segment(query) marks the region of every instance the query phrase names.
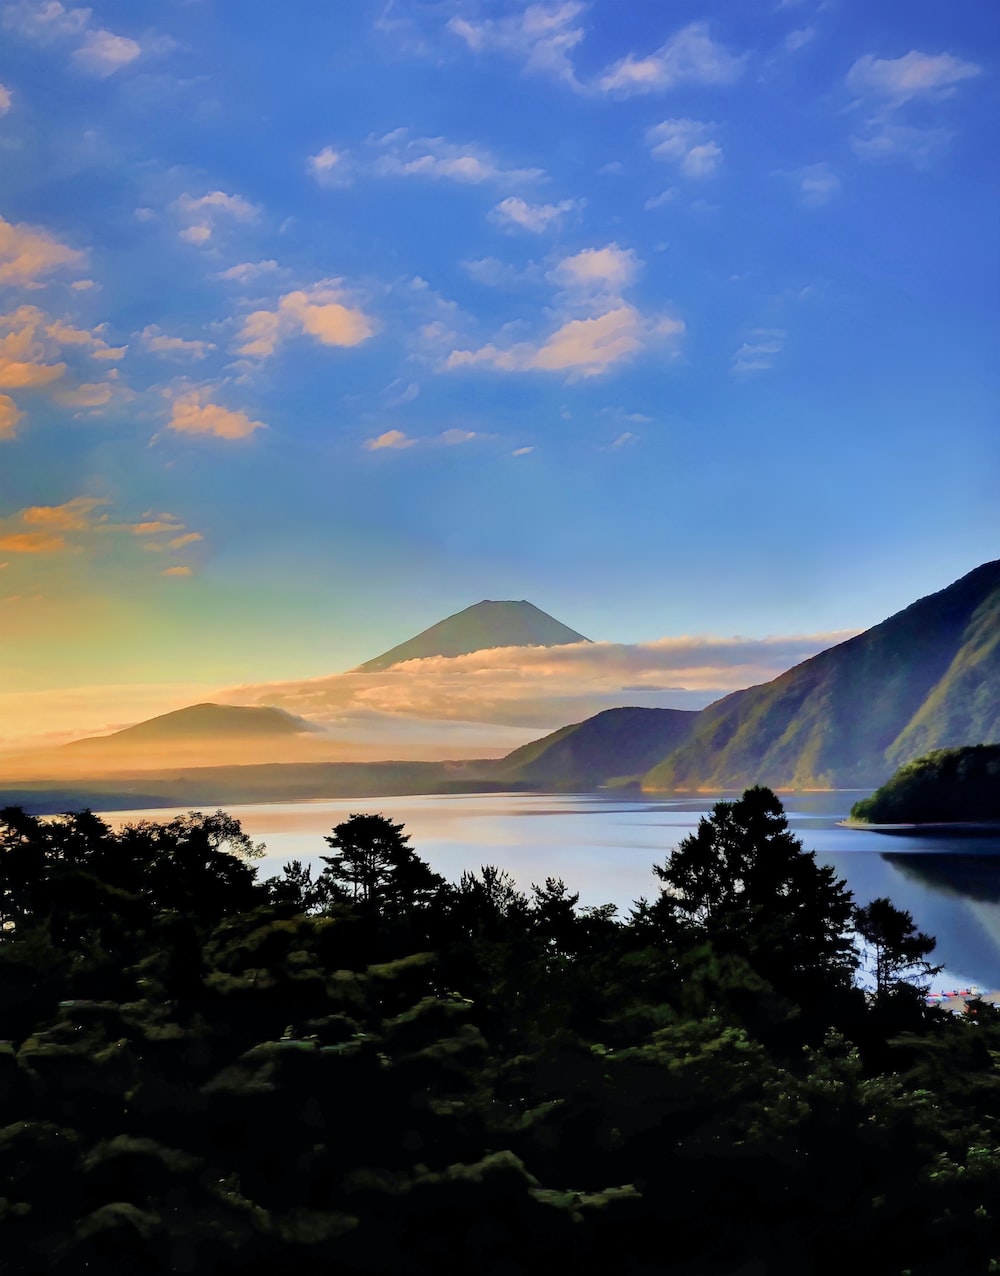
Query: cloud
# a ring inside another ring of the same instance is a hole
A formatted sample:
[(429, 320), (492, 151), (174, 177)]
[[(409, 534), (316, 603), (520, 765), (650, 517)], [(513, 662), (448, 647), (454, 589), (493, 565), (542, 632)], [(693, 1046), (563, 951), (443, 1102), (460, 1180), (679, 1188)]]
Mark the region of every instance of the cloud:
[(47, 385), (63, 376), (66, 370), (65, 363), (49, 364), (44, 362), (44, 349), (36, 339), (36, 325), (28, 323), (18, 331), (12, 331), (0, 339), (0, 389), (35, 388)]
[(953, 134), (945, 127), (909, 123), (906, 118), (914, 103), (940, 100), (952, 96), (962, 82), (980, 75), (982, 67), (946, 53), (931, 55), (912, 50), (897, 59), (879, 59), (870, 54), (859, 58), (847, 73), (846, 85), (870, 111), (862, 130), (851, 138), (852, 148), (859, 158), (866, 160), (905, 159), (918, 168), (927, 166), (950, 145)]
[(634, 443), (638, 441), (639, 436), (633, 432), (625, 431), (615, 438), (609, 446), (610, 449), (619, 449)]
[(403, 432), (393, 428), (376, 437), (367, 439), (363, 445), (366, 450), (375, 451), (389, 449), (404, 449), (414, 445), (417, 441), (410, 438)]
[(531, 4), (518, 13), (500, 18), (474, 21), (455, 16), (447, 24), (448, 29), (464, 41), (473, 52), (499, 52), (520, 60), (528, 72), (549, 74), (566, 83), (579, 87), (569, 55), (584, 38), (584, 28), (574, 24), (586, 7), (577, 0), (566, 0), (553, 5)]
[(272, 259), (266, 259), (255, 263), (246, 262), (237, 264), (217, 273), (215, 277), (222, 280), (232, 281), (244, 284), (259, 277), (272, 274), (279, 270), (278, 263)]
[(18, 0), (5, 6), (2, 11), (2, 19), (4, 27), (15, 32), (23, 38), (44, 44), (56, 39), (80, 35), (86, 30), (92, 11), (88, 8), (66, 8), (56, 0)]
[(88, 32), (81, 46), (74, 52), (73, 57), (77, 64), (85, 70), (103, 78), (109, 76), (141, 55), (142, 51), (141, 46), (134, 40), (102, 29)]
[(93, 525), (92, 515), (94, 510), (108, 504), (104, 498), (78, 497), (56, 506), (39, 506), (29, 507), (20, 512), (20, 516), (23, 522), (32, 526), (41, 525), (49, 529), (64, 532), (89, 530)]
[(4, 115), (9, 111), (12, 101), (12, 91), (0, 82), (0, 116)]
[(493, 220), (504, 227), (516, 227), (538, 234), (559, 225), (566, 215), (580, 206), (578, 201), (570, 199), (564, 200), (557, 204), (530, 204), (518, 197), (508, 197), (500, 202), (492, 211), (490, 215)]
[(398, 129), (375, 142), (385, 152), (374, 161), (373, 170), (376, 175), (384, 177), (421, 177), (436, 180), (453, 180), (461, 183), (478, 184), (494, 181), (519, 182), (536, 180), (544, 175), (541, 169), (508, 169), (503, 167), (488, 150), (472, 144), (457, 145), (440, 138), (410, 138), (406, 129)]
[(641, 265), (633, 250), (620, 248), (613, 242), (600, 249), (586, 249), (559, 262), (548, 275), (549, 280), (572, 292), (618, 295), (633, 282)]
[(520, 343), (504, 349), (490, 343), (476, 350), (453, 350), (444, 363), (449, 370), (478, 366), (484, 366), (505, 372), (541, 371), (570, 373), (585, 377), (598, 375), (650, 346), (658, 339), (670, 339), (684, 333), (683, 321), (669, 318), (650, 321), (631, 305), (623, 303), (604, 313), (589, 318), (568, 320), (540, 344)]
[(67, 543), (64, 537), (45, 533), (13, 533), (5, 535), (0, 535), (0, 549), (17, 553), (42, 554), (59, 552), (67, 547)]
[(658, 194), (649, 198), (644, 202), (643, 207), (645, 211), (652, 211), (665, 205), (670, 202), (675, 198), (676, 192), (675, 188), (670, 187)]
[(699, 707), (728, 692), (770, 680), (793, 665), (852, 635), (854, 631), (751, 639), (708, 636), (672, 637), (631, 645), (600, 642), (570, 644), (558, 647), (500, 648), (457, 657), (413, 660), (379, 673), (350, 672), (319, 679), (235, 688), (219, 697), (229, 703), (272, 704), (331, 726), (362, 714), (387, 714), (398, 721), (481, 722), (552, 729), (614, 705), (665, 704), (664, 685), (684, 691), (666, 693), (670, 702)]
[(0, 15), (4, 27), (28, 41), (45, 46), (64, 40), (82, 39), (72, 56), (75, 63), (84, 72), (105, 78), (137, 59), (144, 51), (137, 41), (102, 28), (90, 27), (91, 9), (79, 7), (67, 8), (57, 0), (16, 0), (4, 6)]
[(13, 224), (0, 217), (0, 285), (36, 286), (42, 277), (57, 269), (82, 264), (84, 253), (67, 246), (43, 229), (25, 224)]
[(245, 223), (255, 220), (259, 214), (259, 208), (240, 196), (217, 190), (197, 197), (185, 192), (176, 199), (171, 206), (181, 217), (191, 223), (178, 232), (179, 236), (187, 242), (199, 246), (207, 243), (214, 233), (217, 220), (221, 216)]
[(167, 548), (175, 550), (179, 549), (203, 540), (202, 534), (195, 532), (189, 532), (171, 538), (167, 544)]
[(185, 565), (177, 565), (163, 569), (160, 575), (171, 577), (186, 577), (192, 575), (193, 571), (192, 567)]
[(275, 309), (254, 311), (245, 319), (239, 335), (238, 353), (260, 359), (271, 356), (283, 339), (294, 335), (309, 335), (322, 345), (344, 347), (357, 346), (375, 333), (374, 321), (360, 309), (346, 304), (347, 296), (338, 279), (319, 282), (307, 289), (298, 289), (281, 296)]
[(734, 374), (741, 375), (770, 369), (773, 365), (775, 356), (783, 350), (786, 334), (784, 330), (774, 329), (754, 329), (750, 335), (750, 339), (741, 345), (734, 356), (731, 369)]
[(452, 428), (442, 432), (438, 437), (439, 441), (446, 446), (453, 446), (460, 445), (480, 439), (493, 437), (472, 431)]
[(56, 391), (53, 396), (54, 400), (62, 406), (76, 408), (95, 408), (105, 406), (112, 399), (114, 391), (112, 385), (107, 382), (81, 384), (73, 389)]
[(799, 169), (795, 175), (797, 180), (803, 203), (812, 207), (819, 207), (829, 202), (840, 191), (841, 181), (839, 177), (827, 163), (817, 163)]
[(186, 390), (174, 399), (167, 428), (179, 433), (190, 434), (207, 434), (224, 440), (237, 440), (247, 438), (257, 430), (266, 428), (263, 422), (251, 420), (245, 411), (234, 411), (212, 402), (208, 397), (211, 392), (208, 388)]
[(536, 450), (534, 446), (525, 446), (513, 450), (510, 456), (517, 457), (524, 456), (530, 454)]
[(846, 82), (849, 89), (861, 95), (882, 98), (894, 105), (899, 105), (915, 97), (926, 96), (940, 97), (950, 95), (962, 81), (978, 76), (983, 68), (949, 54), (930, 55), (913, 50), (896, 59), (880, 59), (869, 54), (858, 59), (847, 73)]
[(23, 415), (14, 401), (8, 395), (0, 394), (0, 440), (10, 440), (16, 437), (16, 428)]
[(619, 95), (660, 93), (684, 84), (724, 85), (734, 82), (741, 74), (746, 61), (745, 56), (732, 54), (712, 39), (706, 22), (695, 22), (681, 29), (653, 54), (643, 57), (630, 54), (616, 63), (598, 79), (597, 86), (602, 91)]
[(465, 273), (476, 282), (489, 287), (513, 288), (524, 282), (534, 279), (538, 273), (535, 267), (520, 268), (493, 257), (487, 257), (480, 259), (466, 260), (460, 263)]
[(354, 175), (354, 166), (349, 153), (345, 150), (337, 150), (328, 145), (322, 148), (318, 153), (307, 158), (306, 169), (319, 185), (324, 187), (345, 186), (350, 184)]
[(140, 337), (146, 349), (152, 352), (172, 356), (190, 357), (196, 359), (203, 359), (209, 351), (217, 349), (213, 343), (201, 340), (191, 340), (167, 335), (154, 323), (141, 331)]
[(816, 32), (815, 28), (807, 27), (806, 28), (794, 29), (785, 36), (783, 44), (787, 52), (792, 53), (797, 52), (815, 39)]
[(647, 130), (646, 138), (654, 158), (677, 163), (682, 174), (690, 178), (700, 178), (709, 176), (715, 171), (722, 157), (721, 147), (709, 136), (714, 124), (684, 118), (667, 119)]

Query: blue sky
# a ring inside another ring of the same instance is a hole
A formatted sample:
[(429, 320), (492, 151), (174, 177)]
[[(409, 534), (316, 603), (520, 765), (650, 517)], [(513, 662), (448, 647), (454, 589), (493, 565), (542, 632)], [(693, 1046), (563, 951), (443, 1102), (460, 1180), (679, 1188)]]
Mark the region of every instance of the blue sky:
[(998, 397), (998, 14), (993, 6), (798, 0), (667, 5), (637, 0), (394, 0), (278, 4), (18, 0), (0, 5), (0, 694), (30, 717), (30, 698), (75, 690), (263, 682), (341, 671), (480, 598), (526, 598), (589, 636), (625, 644), (683, 635), (794, 636), (865, 627), (996, 555), (1000, 527)]

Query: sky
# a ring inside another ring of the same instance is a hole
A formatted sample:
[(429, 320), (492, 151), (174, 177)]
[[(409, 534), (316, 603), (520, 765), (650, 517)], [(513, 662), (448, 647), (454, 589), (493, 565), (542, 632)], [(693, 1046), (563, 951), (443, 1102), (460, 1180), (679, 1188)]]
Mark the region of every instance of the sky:
[[(1000, 166), (996, 163), (1000, 13), (991, 5), (872, 4), (859, 0), (676, 0), (352, 0), (251, 5), (239, 0), (97, 0), (88, 8), (46, 0), (0, 0), (0, 741), (120, 725), (229, 687), (295, 684), (342, 672), (479, 599), (527, 599), (608, 648), (601, 696), (636, 682), (709, 694), (774, 674), (837, 637), (869, 626), (999, 554)], [(558, 675), (572, 689), (574, 656)]]

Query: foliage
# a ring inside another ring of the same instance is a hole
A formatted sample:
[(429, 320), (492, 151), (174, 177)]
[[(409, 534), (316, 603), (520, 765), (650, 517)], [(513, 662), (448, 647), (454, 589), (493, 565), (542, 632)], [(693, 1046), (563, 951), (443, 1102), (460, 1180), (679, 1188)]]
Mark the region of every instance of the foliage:
[(1000, 744), (982, 745), (937, 750), (904, 765), (887, 782), (868, 798), (855, 803), (851, 811), (851, 819), (873, 823), (924, 823), (978, 821), (1000, 822)]
[(398, 823), (355, 815), (332, 831), (334, 872), (313, 873), (293, 861), (279, 877), (258, 884), (239, 823), (218, 813), (113, 831), (89, 812), (44, 822), (7, 810), (0, 821), (0, 1194), (4, 1276), (179, 1272), (432, 1275), (447, 1270), (530, 1276), (555, 1270), (792, 1275), (873, 1270), (929, 1276), (987, 1272), (1000, 1253), (994, 1188), (1000, 1165), (1000, 1016), (984, 1004), (973, 1022), (926, 1008), (904, 978), (930, 951), (906, 914), (874, 901), (854, 917), (875, 945), (890, 1008), (844, 995), (851, 899), (789, 833), (774, 794), (757, 789), (717, 809), (658, 871), (665, 891), (621, 920), (610, 906), (584, 909), (563, 881), (551, 877), (526, 894), (496, 865), (444, 884), (413, 853)]

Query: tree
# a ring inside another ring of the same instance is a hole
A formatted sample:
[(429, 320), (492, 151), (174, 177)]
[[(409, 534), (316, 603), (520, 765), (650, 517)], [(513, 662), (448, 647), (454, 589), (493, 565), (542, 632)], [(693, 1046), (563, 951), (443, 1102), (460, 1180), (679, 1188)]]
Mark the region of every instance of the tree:
[(402, 832), (403, 824), (394, 822), (382, 814), (355, 813), (332, 829), (332, 835), (324, 839), (337, 854), (321, 857), (328, 866), (319, 879), (328, 878), (334, 889), (346, 890), (350, 898), (379, 912), (395, 911), (427, 902), (444, 884), (444, 879), (434, 872), (408, 845), (410, 837)]
[(759, 786), (747, 790), (737, 802), (718, 802), (709, 817), (701, 819), (696, 832), (683, 839), (669, 859), (653, 869), (663, 884), (661, 896), (653, 908), (661, 923), (677, 937), (709, 938), (720, 951), (740, 954), (777, 989), (798, 995), (819, 983), (847, 988), (858, 962), (852, 942), (853, 899), (843, 880), (836, 878), (832, 867), (817, 865), (814, 852), (805, 852), (800, 841), (789, 832), (781, 803), (771, 790)]
[(895, 907), (887, 897), (879, 897), (864, 907), (856, 908), (854, 914), (855, 929), (865, 946), (868, 959), (867, 970), (874, 977), (876, 998), (882, 998), (896, 991), (916, 990), (925, 994), (929, 985), (918, 981), (920, 976), (930, 977), (938, 973), (943, 967), (932, 965), (925, 960), (937, 945), (935, 939), (917, 930), (911, 913)]

